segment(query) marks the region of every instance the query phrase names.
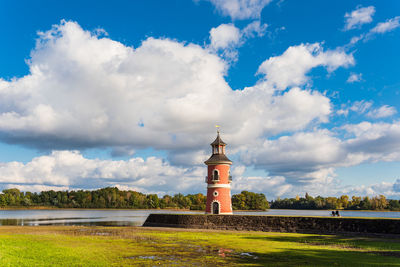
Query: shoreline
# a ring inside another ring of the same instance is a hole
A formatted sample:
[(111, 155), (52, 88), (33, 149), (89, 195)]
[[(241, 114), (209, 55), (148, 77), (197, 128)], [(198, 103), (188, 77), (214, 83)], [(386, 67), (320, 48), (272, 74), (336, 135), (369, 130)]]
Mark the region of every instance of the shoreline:
[[(153, 209), (140, 209), (134, 208), (136, 209), (128, 208), (62, 208), (51, 206), (35, 206), (27, 207), (15, 206), (13, 207), (0, 207), (0, 210), (138, 210), (136, 211), (145, 210), (149, 210), (160, 211), (164, 210), (169, 211), (184, 211), (201, 212), (204, 210), (197, 210), (183, 209), (175, 208)], [(386, 210), (354, 210), (332, 209), (269, 209), (265, 210), (235, 210), (232, 212), (268, 212), (268, 210), (286, 210), (309, 211), (327, 211), (329, 212), (338, 210), (340, 212), (400, 212), (400, 211)]]
[(141, 209), (121, 208), (61, 208), (50, 206), (35, 206), (31, 207), (0, 207), (0, 210), (139, 210), (137, 211), (146, 210), (152, 210), (157, 211), (161, 210), (176, 211), (192, 211), (196, 212), (197, 211), (202, 211), (200, 210), (180, 209), (173, 208), (157, 209)]

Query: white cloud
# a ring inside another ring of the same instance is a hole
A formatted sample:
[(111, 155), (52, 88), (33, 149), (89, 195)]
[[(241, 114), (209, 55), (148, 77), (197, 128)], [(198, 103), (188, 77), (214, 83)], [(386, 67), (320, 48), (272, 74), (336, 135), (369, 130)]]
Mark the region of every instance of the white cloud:
[(341, 109), (337, 111), (337, 114), (347, 116), (350, 110), (359, 114), (366, 114), (367, 117), (373, 118), (375, 119), (387, 117), (394, 115), (397, 112), (395, 108), (387, 105), (385, 105), (379, 108), (373, 109), (372, 110), (373, 102), (374, 101), (370, 101), (363, 100), (359, 101), (355, 101), (351, 106), (346, 108), (346, 105), (342, 105)]
[[(63, 22), (40, 36), (29, 63), (30, 74), (10, 81), (0, 80), (0, 130), (3, 140), (31, 145), (42, 148), (83, 148), (97, 146), (113, 148), (115, 155), (132, 155), (135, 150), (148, 147), (167, 151), (170, 164), (158, 158), (134, 158), (126, 161), (94, 160), (84, 158), (79, 152), (57, 151), (48, 156), (37, 157), (26, 164), (16, 162), (0, 164), (0, 183), (7, 185), (81, 188), (92, 188), (116, 185), (145, 192), (202, 192), (205, 168), (202, 164), (209, 154), (203, 148), (214, 136), (213, 124), (222, 122), (225, 141), (230, 145), (229, 153), (241, 154), (245, 162), (271, 172), (264, 182), (258, 177), (249, 178), (249, 184), (255, 189), (277, 184), (277, 192), (288, 193), (295, 183), (317, 188), (334, 182), (334, 168), (367, 161), (397, 159), (396, 144), (378, 152), (367, 150), (376, 143), (397, 142), (395, 127), (383, 126), (382, 135), (377, 140), (360, 135), (348, 140), (341, 140), (325, 129), (279, 137), (275, 140), (265, 140), (268, 136), (302, 130), (328, 120), (331, 110), (331, 103), (328, 97), (316, 91), (294, 87), (308, 82), (307, 73), (313, 68), (323, 65), (329, 72), (354, 64), (354, 58), (339, 49), (324, 51), (320, 43), (289, 47), (283, 54), (264, 61), (259, 70), (266, 77), (252, 86), (234, 92), (223, 79), (228, 66), (226, 62), (206, 48), (191, 44), (184, 44), (173, 40), (148, 38), (137, 48), (127, 47), (118, 42), (83, 30), (75, 22)], [(237, 168), (238, 185), (245, 184), (247, 178), (243, 176), (244, 168)], [(351, 135), (358, 126), (348, 125), (344, 128)], [(372, 132), (377, 132), (381, 126), (374, 124)], [(202, 165), (193, 167), (177, 167), (173, 165)]]
[(358, 158), (358, 163), (365, 162), (394, 161), (400, 161), (400, 122), (388, 123), (378, 123), (362, 122), (358, 124), (349, 124), (342, 127), (348, 133), (353, 135), (353, 137), (346, 140), (344, 143), (345, 148), (354, 159)]
[(280, 89), (285, 89), (289, 86), (297, 86), (305, 84), (309, 79), (306, 75), (311, 69), (320, 66), (325, 66), (330, 73), (340, 67), (346, 67), (354, 64), (354, 59), (352, 55), (347, 54), (343, 51), (339, 49), (333, 50), (323, 51), (323, 46), (319, 43), (315, 43), (313, 44), (304, 44), (289, 47), (281, 56), (271, 57), (260, 65), (258, 72), (265, 74), (267, 79), (270, 84)]
[[(373, 195), (382, 193), (388, 196), (400, 196), (398, 184), (383, 183), (379, 185), (356, 187), (348, 186), (344, 187), (337, 183), (334, 168), (341, 166), (350, 166), (369, 161), (392, 161), (400, 159), (400, 150), (399, 125), (362, 123), (357, 125), (347, 125), (346, 130), (355, 134), (353, 138), (343, 141), (335, 137), (327, 130), (305, 133), (299, 133), (292, 136), (284, 136), (276, 140), (269, 140), (256, 147), (249, 149), (245, 161), (258, 167), (265, 168), (269, 171), (269, 175), (264, 177), (256, 176), (244, 177), (245, 168), (242, 164), (233, 167), (232, 172), (234, 179), (232, 191), (236, 193), (245, 190), (264, 193), (270, 198), (275, 198), (279, 196), (292, 196), (307, 192), (313, 195), (339, 195), (344, 193)], [(25, 191), (58, 190), (93, 189), (111, 186), (148, 193), (156, 193), (160, 195), (178, 193), (196, 193), (205, 191), (204, 178), (206, 171), (205, 166), (197, 167), (175, 167), (159, 158), (153, 157), (146, 159), (138, 157), (127, 160), (110, 160), (90, 159), (83, 157), (79, 151), (53, 151), (50, 155), (37, 157), (25, 164), (17, 162), (0, 163), (0, 188), (18, 188)]]
[(365, 37), (365, 34), (360, 34), (362, 35), (352, 37), (349, 44), (347, 45), (349, 46), (353, 45), (360, 41), (361, 39), (362, 41)]
[(346, 21), (345, 26), (345, 30), (350, 30), (355, 28), (359, 28), (364, 24), (366, 24), (372, 22), (372, 16), (373, 16), (375, 12), (375, 8), (374, 6), (370, 6), (368, 7), (358, 7), (350, 13), (346, 13), (345, 16)]
[(370, 40), (375, 36), (378, 34), (383, 34), (394, 30), (400, 26), (400, 16), (398, 16), (387, 20), (386, 22), (382, 22), (378, 23), (375, 27), (369, 30), (368, 33), (353, 37), (352, 38), (350, 42), (347, 46), (351, 46), (362, 40), (366, 42)]
[(233, 180), (232, 186), (232, 191), (236, 192), (240, 192), (244, 190), (255, 192), (263, 193), (269, 197), (269, 201), (271, 197), (274, 198), (287, 194), (293, 189), (293, 185), (287, 183), (284, 177), (238, 177)]
[(338, 115), (342, 115), (347, 116), (349, 112), (349, 111), (350, 110), (346, 109), (343, 108), (336, 111), (336, 112)]
[[(225, 138), (238, 147), (250, 140), (281, 132), (302, 129), (311, 123), (326, 121), (331, 111), (329, 99), (317, 92), (295, 88), (283, 93), (278, 92), (264, 81), (243, 90), (233, 91), (224, 79), (227, 66), (225, 61), (213, 54), (206, 48), (191, 44), (186, 45), (172, 40), (148, 38), (137, 48), (127, 47), (118, 42), (84, 31), (76, 22), (63, 22), (40, 35), (29, 62), (30, 74), (10, 81), (0, 80), (0, 131), (4, 141), (22, 143), (42, 148), (61, 149), (96, 147), (114, 147), (114, 155), (132, 154), (134, 150), (149, 147), (158, 150), (165, 150), (179, 162), (179, 154), (202, 150), (214, 135), (213, 124), (222, 123)], [(319, 64), (326, 65), (330, 71), (347, 63), (340, 58), (353, 58), (337, 51), (319, 52), (309, 56), (318, 63), (309, 64), (304, 72)], [(267, 78), (274, 77), (267, 69)], [(301, 45), (307, 54), (312, 53)], [(275, 61), (281, 61), (280, 57), (275, 57)], [(288, 51), (282, 57), (286, 58)]]
[(359, 82), (362, 81), (362, 75), (360, 72), (359, 74), (355, 73), (351, 73), (347, 80), (348, 84), (349, 83)]
[(368, 101), (362, 100), (360, 101), (356, 101), (349, 107), (348, 108), (342, 107), (343, 108), (339, 110), (338, 109), (337, 114), (347, 116), (349, 111), (351, 111), (355, 112), (359, 114), (366, 114), (367, 117), (376, 119), (388, 117), (392, 116), (397, 113), (397, 112), (396, 108), (391, 106), (385, 105), (381, 106), (380, 108), (372, 109), (373, 103), (372, 101)]
[(49, 190), (58, 191), (62, 191), (69, 190), (70, 188), (66, 186), (50, 186), (38, 184), (33, 185), (27, 184), (15, 184), (11, 183), (9, 184), (2, 184), (1, 187), (5, 189), (16, 188), (24, 192), (32, 192), (51, 191)]
[[(134, 190), (146, 193), (155, 193), (159, 195), (181, 193), (205, 193), (204, 177), (206, 173), (206, 167), (197, 167), (185, 168), (172, 166), (159, 158), (152, 157), (145, 159), (138, 157), (127, 160), (110, 160), (90, 159), (83, 157), (79, 151), (53, 151), (50, 155), (37, 157), (24, 164), (16, 162), (0, 163), (0, 188), (17, 188), (23, 191), (37, 192), (47, 190), (64, 190), (95, 189), (108, 186), (117, 187), (123, 190)], [(378, 184), (355, 186), (341, 186), (328, 177), (335, 177), (332, 167), (315, 171), (313, 182), (300, 184), (294, 183), (282, 176), (268, 176), (264, 177), (254, 176), (247, 177), (243, 175), (245, 170), (243, 165), (233, 166), (232, 173), (233, 177), (232, 190), (233, 194), (246, 190), (263, 193), (270, 199), (285, 196), (290, 197), (307, 192), (312, 195), (333, 195), (338, 196), (342, 194), (375, 196), (381, 194), (391, 197), (400, 198), (400, 178), (393, 183), (385, 182)], [(299, 156), (306, 156), (305, 162), (312, 161), (319, 162), (323, 164), (337, 159), (335, 149), (331, 150), (323, 159), (318, 160), (318, 149), (313, 150), (308, 144), (309, 138), (303, 135), (295, 138), (302, 146), (293, 151)], [(327, 140), (325, 135), (317, 145), (332, 146), (332, 140)], [(293, 152), (292, 141), (285, 145)], [(322, 132), (309, 137), (317, 138)], [(282, 152), (278, 151), (277, 156), (282, 158)], [(299, 137), (305, 137), (305, 142)], [(301, 175), (301, 170), (296, 173)], [(301, 148), (307, 150), (302, 152)]]
[(400, 190), (398, 190), (398, 186), (400, 183), (400, 179), (397, 179), (394, 183), (388, 182), (383, 182), (375, 184), (367, 185), (353, 186), (349, 188), (344, 188), (343, 187), (342, 192), (350, 195), (361, 196), (368, 196), (373, 197), (381, 195), (383, 195), (389, 198), (399, 199), (400, 197)]
[(378, 33), (382, 34), (393, 30), (399, 27), (400, 25), (399, 20), (400, 22), (400, 16), (398, 16), (391, 19), (389, 19), (385, 22), (378, 23), (375, 27), (370, 30), (370, 33), (373, 33), (378, 34)]
[(219, 11), (225, 16), (229, 16), (233, 19), (252, 19), (259, 18), (261, 14), (262, 9), (273, 0), (209, 0), (217, 9)]
[(339, 133), (335, 133), (328, 130), (316, 130), (309, 132), (300, 132), (290, 135), (281, 136), (277, 139), (263, 141), (254, 146), (248, 148), (241, 153), (242, 160), (245, 164), (268, 171), (268, 175), (273, 179), (277, 177), (284, 177), (287, 184), (293, 185), (296, 190), (305, 190), (305, 192), (321, 194), (330, 192), (323, 192), (324, 188), (332, 188), (332, 195), (334, 190), (343, 192), (338, 183), (335, 171), (336, 167), (345, 167), (357, 165), (363, 163), (380, 162), (384, 161), (391, 162), (400, 160), (400, 123), (377, 123), (364, 122), (357, 124), (351, 124), (343, 126), (344, 138), (339, 138)]
[(240, 30), (237, 28), (232, 24), (222, 24), (217, 27), (210, 30), (210, 37), (211, 41), (210, 46), (215, 49), (222, 49), (238, 45), (241, 37)]
[(261, 37), (265, 35), (268, 25), (266, 24), (260, 24), (262, 23), (258, 20), (248, 24), (242, 31), (242, 35), (246, 38), (251, 38), (255, 37), (255, 34), (257, 37)]
[(341, 140), (337, 139), (327, 130), (317, 130), (319, 131), (306, 133), (300, 132), (290, 136), (283, 136), (275, 140), (267, 140), (258, 146), (250, 148), (243, 155), (243, 159), (247, 164), (251, 164), (267, 170), (271, 176), (281, 176), (286, 178), (292, 183), (310, 183), (310, 181), (321, 182), (331, 181), (332, 175), (332, 166), (346, 158), (346, 152), (341, 146)]
[(248, 24), (245, 28), (241, 30), (236, 27), (232, 24), (222, 24), (210, 30), (210, 43), (209, 48), (212, 53), (219, 54), (220, 57), (225, 59), (228, 62), (236, 61), (238, 58), (238, 53), (237, 48), (243, 45), (248, 39), (256, 37), (261, 37), (265, 35), (267, 27), (267, 24), (261, 24), (260, 21), (255, 21)]
[(145, 160), (139, 157), (118, 161), (110, 160), (88, 159), (77, 151), (53, 151), (49, 156), (40, 156), (25, 164), (17, 162), (0, 163), (0, 182), (3, 188), (16, 187), (25, 190), (35, 191), (55, 189), (57, 190), (76, 189), (93, 189), (118, 185), (121, 187), (134, 188), (139, 191), (148, 193), (151, 192), (173, 193), (180, 192), (189, 192), (196, 188), (198, 192), (204, 191), (203, 179), (201, 179), (205, 174), (205, 168), (181, 168), (172, 166), (161, 159), (154, 157), (150, 157)]
[(372, 101), (368, 101), (363, 100), (359, 101), (355, 101), (351, 107), (349, 108), (350, 110), (360, 114), (362, 114), (369, 110), (372, 107), (373, 103)]
[(210, 48), (212, 52), (221, 54), (219, 55), (228, 61), (237, 61), (238, 57), (237, 47), (241, 45), (242, 43), (241, 39), (242, 35), (239, 29), (232, 24), (222, 24), (217, 27), (210, 30)]
[(377, 109), (372, 110), (366, 115), (372, 118), (382, 118), (392, 116), (397, 113), (396, 109), (394, 107), (386, 105), (383, 106)]

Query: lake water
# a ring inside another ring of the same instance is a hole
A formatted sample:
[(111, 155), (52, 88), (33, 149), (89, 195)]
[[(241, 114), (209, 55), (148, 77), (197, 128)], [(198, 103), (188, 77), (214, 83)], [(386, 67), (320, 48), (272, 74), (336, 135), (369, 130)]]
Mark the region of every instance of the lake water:
[[(198, 211), (153, 210), (101, 210), (79, 209), (53, 209), (49, 210), (0, 210), (0, 225), (25, 225), (29, 226), (44, 225), (88, 225), (111, 226), (141, 226), (144, 222), (150, 213), (188, 214), (204, 214), (204, 212)], [(234, 214), (245, 215), (283, 215), (288, 216), (292, 215), (299, 216), (330, 216), (330, 211), (324, 210), (294, 210), (273, 209), (263, 212), (234, 212)], [(341, 217), (369, 217), (392, 218), (400, 218), (400, 212), (359, 211), (340, 211)]]

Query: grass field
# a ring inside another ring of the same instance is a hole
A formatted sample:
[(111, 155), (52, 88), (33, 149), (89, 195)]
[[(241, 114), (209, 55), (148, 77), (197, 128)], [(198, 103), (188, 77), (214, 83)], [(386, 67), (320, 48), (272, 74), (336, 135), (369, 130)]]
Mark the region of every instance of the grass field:
[(0, 266), (125, 266), (129, 265), (142, 266), (292, 266), (400, 266), (400, 240), (388, 238), (349, 237), (327, 235), (295, 234), (252, 232), (216, 231), (130, 227), (96, 227), (50, 226), (31, 227), (21, 226), (1, 226), (0, 231)]

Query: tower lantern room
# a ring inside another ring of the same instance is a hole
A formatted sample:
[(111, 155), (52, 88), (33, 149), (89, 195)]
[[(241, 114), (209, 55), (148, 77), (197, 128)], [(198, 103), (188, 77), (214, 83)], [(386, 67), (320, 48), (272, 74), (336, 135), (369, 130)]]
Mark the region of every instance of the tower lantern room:
[(225, 150), (226, 144), (221, 139), (219, 131), (217, 131), (217, 136), (215, 140), (211, 143), (212, 151), (212, 155), (205, 163), (208, 167), (208, 174), (206, 177), (207, 189), (207, 193), (206, 214), (232, 214), (231, 196), (230, 187), (232, 180), (230, 173), (230, 166), (232, 163), (225, 154)]

